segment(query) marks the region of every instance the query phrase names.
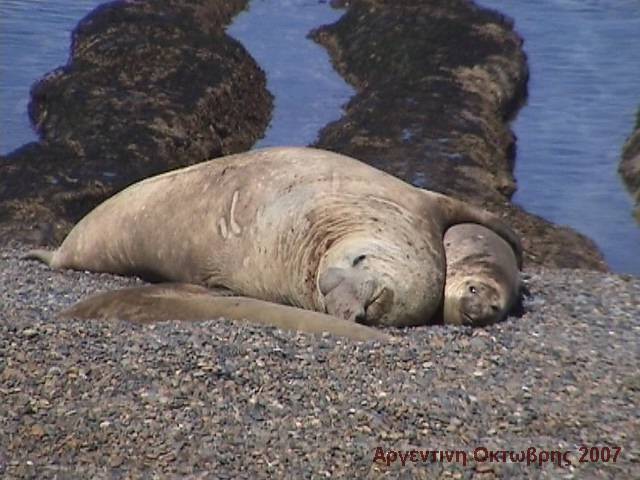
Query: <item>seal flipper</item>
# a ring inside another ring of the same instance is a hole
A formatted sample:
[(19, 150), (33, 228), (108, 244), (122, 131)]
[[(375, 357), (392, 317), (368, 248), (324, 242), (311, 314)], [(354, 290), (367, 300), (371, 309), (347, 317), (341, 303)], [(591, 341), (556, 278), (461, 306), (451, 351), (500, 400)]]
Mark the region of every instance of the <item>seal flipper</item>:
[(472, 223), (481, 225), (491, 230), (505, 240), (511, 246), (516, 257), (518, 268), (522, 270), (523, 250), (520, 239), (509, 225), (496, 215), (485, 210), (462, 201), (445, 195), (422, 189), (418, 189), (425, 194), (433, 197), (440, 202), (442, 209), (443, 230), (443, 235), (449, 227), (462, 223)]
[(53, 258), (56, 252), (54, 249), (53, 251), (42, 249), (34, 249), (29, 251), (20, 258), (23, 259), (32, 259), (37, 260), (51, 267), (52, 267)]

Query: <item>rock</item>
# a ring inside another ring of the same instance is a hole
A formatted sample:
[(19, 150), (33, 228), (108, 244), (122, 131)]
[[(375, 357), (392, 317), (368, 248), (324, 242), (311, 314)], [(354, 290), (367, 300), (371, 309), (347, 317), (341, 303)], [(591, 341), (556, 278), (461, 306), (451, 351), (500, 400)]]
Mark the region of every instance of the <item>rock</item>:
[(45, 431), (43, 427), (38, 424), (36, 424), (31, 426), (30, 430), (30, 434), (38, 439), (40, 439), (45, 435)]
[(38, 331), (35, 329), (29, 328), (25, 328), (27, 329), (22, 330), (21, 335), (25, 338), (32, 338), (38, 335)]
[(189, 2), (144, 0), (139, 2), (111, 2), (99, 7), (78, 23), (73, 33), (69, 64), (52, 71), (32, 87), (29, 114), (40, 139), (0, 158), (0, 241), (19, 238), (31, 243), (56, 244), (62, 239), (72, 224), (104, 199), (128, 185), (145, 177), (214, 157), (246, 150), (263, 134), (269, 120), (272, 100), (267, 90), (264, 73), (240, 44), (224, 33), (223, 28), (233, 15), (246, 6), (247, 0), (193, 0)]
[(635, 130), (624, 144), (621, 162), (619, 167), (619, 171), (629, 190), (635, 198), (637, 206), (636, 209), (636, 218), (640, 223), (640, 108), (638, 108)]
[(513, 30), (512, 22), (504, 16), (462, 0), (396, 1), (359, 0), (351, 3), (345, 14), (338, 22), (315, 30), (311, 36), (329, 51), (336, 69), (358, 91), (346, 107), (346, 112), (341, 119), (326, 126), (320, 133), (317, 146), (354, 156), (419, 186), (441, 191), (485, 207), (505, 217), (523, 238), (527, 262), (549, 266), (607, 270), (602, 255), (592, 241), (570, 229), (553, 225), (539, 217), (527, 213), (508, 202), (516, 187), (513, 172), (516, 140), (506, 124), (525, 100), (528, 72), (521, 39)]

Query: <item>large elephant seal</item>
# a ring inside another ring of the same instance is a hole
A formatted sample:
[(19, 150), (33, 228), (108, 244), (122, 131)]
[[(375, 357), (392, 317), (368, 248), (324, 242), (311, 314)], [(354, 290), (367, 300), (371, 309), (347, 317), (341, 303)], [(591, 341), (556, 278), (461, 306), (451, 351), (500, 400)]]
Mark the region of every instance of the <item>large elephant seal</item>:
[(517, 302), (522, 287), (518, 262), (510, 245), (492, 231), (482, 226), (473, 224), (460, 224), (449, 228), (445, 233), (444, 244), (447, 261), (444, 305), (443, 312), (444, 323), (460, 325), (483, 326), (500, 321), (505, 317)]
[(313, 333), (321, 333), (326, 332), (336, 336), (362, 341), (376, 341), (391, 342), (395, 339), (379, 330), (314, 311), (305, 310), (246, 297), (229, 296), (228, 292), (221, 296), (220, 292), (200, 286), (188, 284), (160, 284), (128, 288), (97, 294), (75, 304), (58, 315), (63, 318), (111, 320), (118, 319), (143, 324), (173, 320), (184, 321), (201, 321), (222, 318), (275, 327), (285, 330)]
[(76, 225), (55, 252), (36, 250), (27, 255), (44, 261), (54, 268), (69, 268), (112, 273), (226, 288), (240, 295), (327, 313), (334, 316), (363, 323), (401, 326), (426, 324), (442, 302), (445, 275), (444, 230), (465, 221), (485, 225), (510, 243), (517, 255), (521, 255), (520, 243), (513, 231), (496, 216), (444, 195), (419, 189), (350, 157), (316, 149), (291, 147), (258, 150), (216, 159), (149, 178), (131, 186), (99, 205)]

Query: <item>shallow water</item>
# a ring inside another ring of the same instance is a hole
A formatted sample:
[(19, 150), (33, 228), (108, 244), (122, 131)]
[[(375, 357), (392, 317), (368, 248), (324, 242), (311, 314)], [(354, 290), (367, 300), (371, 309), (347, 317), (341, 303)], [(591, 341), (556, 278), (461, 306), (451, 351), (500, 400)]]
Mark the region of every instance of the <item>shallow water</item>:
[(520, 112), (513, 125), (518, 139), (515, 175), (518, 181), (518, 190), (513, 200), (530, 211), (557, 223), (568, 225), (595, 240), (614, 271), (640, 274), (640, 227), (632, 218), (632, 201), (617, 173), (622, 146), (635, 124), (635, 113), (640, 103), (640, 3), (636, 0), (621, 0), (614, 2), (591, 0), (509, 0), (479, 0), (481, 5), (497, 9), (513, 18), (516, 30), (524, 37), (531, 73), (528, 104)]
[(37, 140), (37, 136), (32, 129), (27, 114), (27, 107), (29, 100), (29, 92), (31, 85), (46, 73), (66, 63), (69, 55), (70, 33), (80, 19), (103, 1), (97, 0), (1, 0), (0, 8), (0, 153), (5, 154), (28, 142)]
[[(632, 203), (616, 173), (621, 147), (631, 130), (640, 97), (640, 5), (636, 0), (621, 0), (615, 3), (583, 0), (543, 0), (539, 2), (482, 0), (481, 4), (504, 11), (516, 20), (516, 29), (526, 38), (525, 49), (529, 57), (531, 74), (529, 102), (513, 124), (519, 140), (516, 172), (520, 188), (513, 199), (529, 210), (557, 223), (570, 225), (596, 241), (615, 271), (640, 274), (640, 229), (631, 217)], [(326, 51), (305, 37), (311, 28), (337, 20), (342, 12), (316, 0), (253, 0), (248, 11), (239, 15), (227, 32), (241, 41), (266, 71), (269, 89), (276, 96), (272, 123), (265, 137), (256, 146), (287, 144), (307, 145), (315, 139), (320, 128), (341, 116), (341, 107), (354, 92), (332, 69)], [(79, 19), (101, 2), (94, 0), (35, 1), (3, 0), (0, 6), (0, 153), (5, 153), (36, 138), (30, 127), (26, 111), (30, 85), (47, 72), (66, 62), (69, 48), (69, 33)]]
[(272, 120), (264, 138), (254, 146), (263, 147), (277, 145), (308, 145), (315, 140), (320, 129), (328, 123), (340, 118), (342, 114), (341, 106), (354, 94), (354, 90), (332, 68), (328, 54), (325, 49), (306, 37), (310, 30), (321, 25), (333, 23), (339, 19), (344, 11), (332, 9), (327, 3), (320, 3), (316, 0), (252, 0), (248, 10), (237, 16), (226, 32), (240, 41), (266, 72), (268, 88), (274, 96), (274, 108)]

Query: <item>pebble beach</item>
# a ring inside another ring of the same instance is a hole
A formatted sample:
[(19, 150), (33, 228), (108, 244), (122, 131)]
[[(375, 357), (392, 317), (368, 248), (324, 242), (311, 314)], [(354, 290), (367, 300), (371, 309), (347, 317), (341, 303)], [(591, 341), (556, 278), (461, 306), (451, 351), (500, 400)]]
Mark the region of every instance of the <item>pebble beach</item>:
[(39, 139), (0, 158), (0, 479), (314, 479), (327, 478), (518, 479), (640, 479), (640, 277), (611, 274), (595, 243), (581, 234), (528, 213), (508, 201), (515, 190), (516, 139), (508, 123), (527, 99), (529, 69), (522, 39), (510, 19), (465, 0), (330, 2), (350, 4), (338, 22), (316, 29), (309, 35), (329, 52), (335, 70), (357, 90), (338, 119), (320, 130), (315, 146), (350, 155), (416, 185), (452, 195), (499, 214), (521, 237), (525, 251), (524, 283), (527, 291), (519, 311), (502, 323), (481, 329), (436, 325), (385, 331), (399, 340), (393, 343), (358, 342), (332, 336), (289, 332), (217, 318), (197, 323), (166, 322), (143, 326), (126, 323), (57, 319), (57, 312), (95, 293), (144, 283), (139, 279), (76, 271), (56, 271), (20, 257), (34, 245), (58, 245), (74, 223), (95, 206), (125, 186), (159, 172), (250, 148), (267, 129), (275, 102), (261, 66), (224, 28), (249, 4), (247, 0), (138, 1), (108, 3), (80, 21), (75, 28), (67, 65), (40, 79), (31, 89), (30, 117)]
[(136, 279), (72, 271), (52, 271), (38, 263), (19, 259), (28, 247), (14, 243), (0, 249), (0, 477), (9, 478), (465, 478), (636, 478), (640, 469), (640, 278), (586, 271), (524, 268), (527, 291), (520, 314), (483, 330), (439, 325), (386, 331), (402, 339), (397, 344), (361, 343), (329, 336), (294, 333), (218, 319), (199, 323), (170, 322), (146, 326), (117, 322), (56, 320), (55, 313), (92, 293), (142, 283)]

